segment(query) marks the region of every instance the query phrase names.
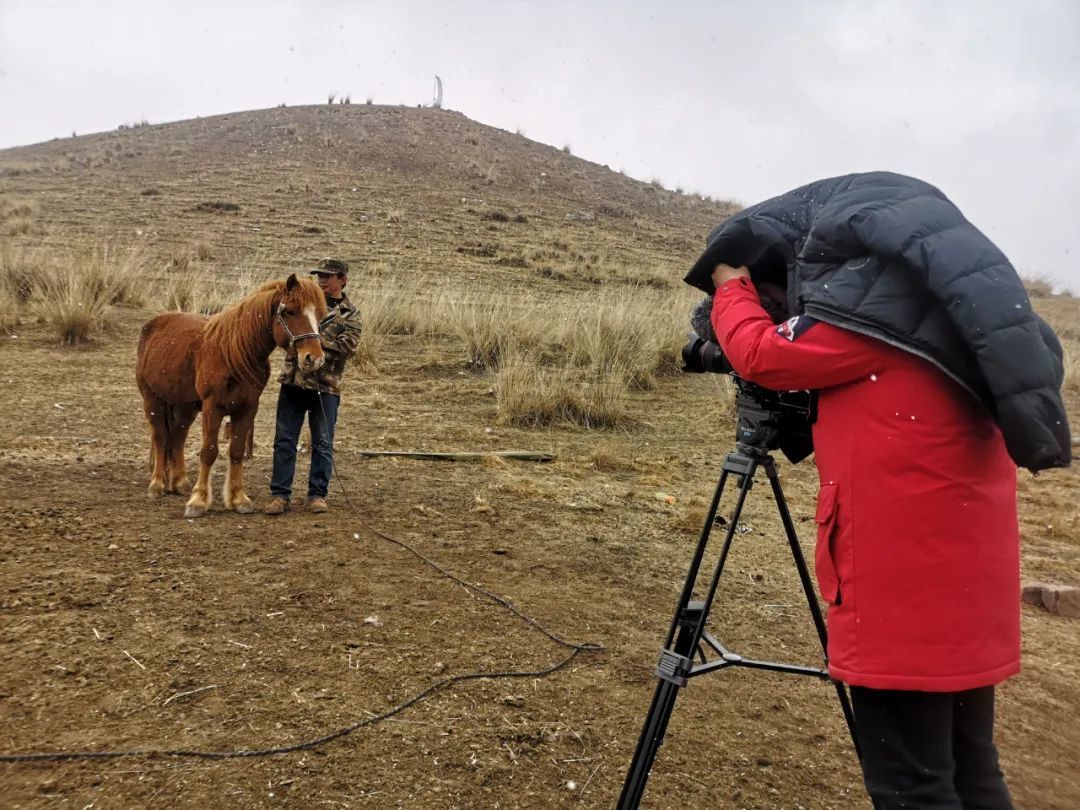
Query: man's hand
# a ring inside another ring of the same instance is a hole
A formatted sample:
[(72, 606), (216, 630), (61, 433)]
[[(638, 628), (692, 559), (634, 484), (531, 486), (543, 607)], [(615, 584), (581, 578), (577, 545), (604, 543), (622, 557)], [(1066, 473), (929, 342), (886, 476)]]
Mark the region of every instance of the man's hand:
[(747, 266), (734, 267), (722, 263), (717, 265), (712, 274), (712, 281), (716, 290), (725, 283), (729, 281), (744, 277), (749, 278), (750, 274)]

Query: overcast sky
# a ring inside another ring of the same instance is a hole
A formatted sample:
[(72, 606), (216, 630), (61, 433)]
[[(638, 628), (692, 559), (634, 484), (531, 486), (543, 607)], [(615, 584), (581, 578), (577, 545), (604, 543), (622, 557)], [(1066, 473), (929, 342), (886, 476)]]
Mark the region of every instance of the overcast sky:
[(917, 176), (940, 186), (1008, 255), (1023, 274), (1050, 276), (1080, 293), (1080, 119), (1080, 2), (1073, 0), (939, 0), (712, 2), (461, 1), (295, 2), (209, 2), (0, 0), (0, 148), (109, 129), (144, 118), (155, 123), (261, 107), (325, 102), (330, 91), (387, 104), (430, 103), (435, 73), (445, 82), (444, 105), (484, 123), (524, 134), (637, 177), (750, 204), (817, 178), (883, 168)]

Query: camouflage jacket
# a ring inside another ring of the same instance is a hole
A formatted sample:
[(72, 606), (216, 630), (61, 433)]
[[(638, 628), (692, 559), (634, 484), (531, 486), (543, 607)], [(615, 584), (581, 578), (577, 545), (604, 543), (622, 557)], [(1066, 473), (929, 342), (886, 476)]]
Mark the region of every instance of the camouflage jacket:
[(330, 309), (318, 326), (325, 359), (324, 365), (317, 371), (311, 374), (302, 373), (298, 367), (295, 352), (287, 353), (283, 369), (278, 382), (340, 396), (342, 377), (348, 360), (356, 354), (362, 329), (359, 312), (345, 295), (338, 304)]

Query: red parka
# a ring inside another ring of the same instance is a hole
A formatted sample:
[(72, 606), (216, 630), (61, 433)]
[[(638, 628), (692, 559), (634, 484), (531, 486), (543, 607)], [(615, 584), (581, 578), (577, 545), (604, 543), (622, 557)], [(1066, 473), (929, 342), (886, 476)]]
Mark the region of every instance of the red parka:
[(715, 294), (711, 321), (725, 355), (741, 377), (775, 390), (818, 389), (818, 416), (813, 432), (820, 487), (816, 511), (817, 537), (814, 571), (828, 610), (828, 654), (830, 675), (848, 684), (883, 689), (956, 691), (996, 684), (1020, 670), (1020, 598), (1016, 471), (996, 424), (971, 395), (927, 361), (873, 339), (801, 316), (776, 326), (761, 307), (754, 285), (746, 278), (723, 284)]

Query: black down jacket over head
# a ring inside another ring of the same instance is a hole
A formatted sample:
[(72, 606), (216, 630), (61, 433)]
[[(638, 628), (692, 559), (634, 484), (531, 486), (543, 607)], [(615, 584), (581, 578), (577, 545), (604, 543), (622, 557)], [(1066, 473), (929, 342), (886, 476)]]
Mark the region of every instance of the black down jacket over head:
[(728, 218), (710, 233), (707, 248), (684, 280), (711, 295), (711, 274), (717, 263), (750, 266), (752, 280), (786, 283), (790, 313), (806, 314), (838, 326), (872, 336), (930, 360), (981, 400), (997, 420), (1013, 461), (1033, 471), (1071, 464), (1070, 433), (1060, 391), (1064, 373), (1061, 344), (1048, 325), (1034, 313), (1022, 282), (1004, 254), (935, 187), (917, 179), (882, 171), (820, 180), (753, 206)]

